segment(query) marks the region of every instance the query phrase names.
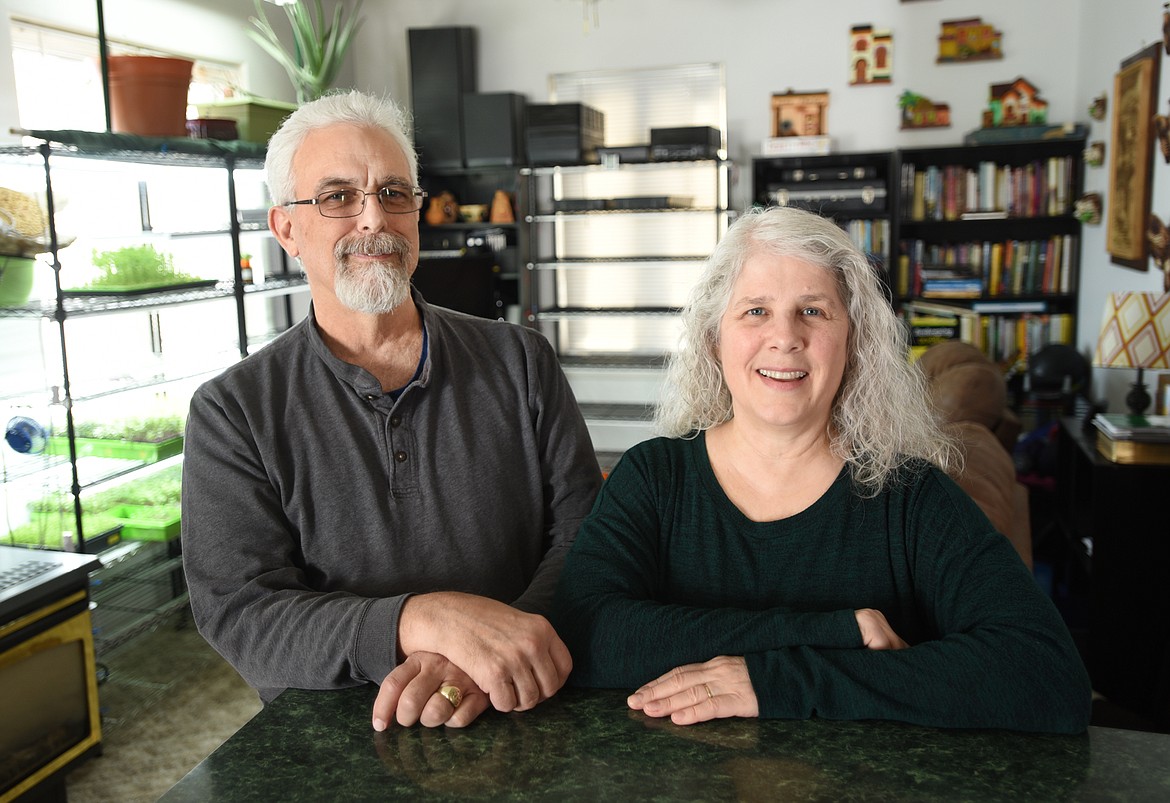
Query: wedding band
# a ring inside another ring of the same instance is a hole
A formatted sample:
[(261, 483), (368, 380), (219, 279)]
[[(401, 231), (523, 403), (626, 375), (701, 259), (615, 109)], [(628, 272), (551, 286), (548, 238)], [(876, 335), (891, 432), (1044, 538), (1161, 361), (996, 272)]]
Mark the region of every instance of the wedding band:
[(707, 683), (703, 683), (708, 699), (712, 699), (713, 695), (712, 691), (710, 687)]
[(458, 687), (450, 685), (445, 685), (440, 688), (438, 692), (444, 698), (451, 704), (453, 708), (457, 709), (462, 701), (462, 692)]

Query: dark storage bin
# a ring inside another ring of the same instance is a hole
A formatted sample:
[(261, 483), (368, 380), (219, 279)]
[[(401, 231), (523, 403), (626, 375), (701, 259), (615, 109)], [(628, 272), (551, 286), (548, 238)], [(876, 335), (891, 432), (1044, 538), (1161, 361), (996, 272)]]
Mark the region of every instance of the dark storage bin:
[(717, 158), (721, 145), (721, 132), (718, 128), (703, 126), (650, 129), (651, 143), (650, 155), (652, 160), (661, 161), (710, 159)]
[(604, 114), (597, 109), (578, 103), (560, 104), (529, 104), (527, 108), (526, 138), (529, 162), (534, 165), (591, 164), (599, 162), (597, 148), (604, 145)]

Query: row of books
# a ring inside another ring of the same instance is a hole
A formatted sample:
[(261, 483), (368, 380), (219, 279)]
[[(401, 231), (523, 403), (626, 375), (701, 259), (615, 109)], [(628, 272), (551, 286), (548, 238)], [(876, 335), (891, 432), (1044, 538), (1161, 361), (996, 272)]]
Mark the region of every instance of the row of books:
[(1102, 413), (1095, 416), (1091, 422), (1098, 429), (1097, 442), (1098, 451), (1110, 461), (1122, 463), (1170, 464), (1170, 416), (1147, 416), (1127, 414), (1112, 414)]
[(936, 303), (916, 301), (906, 305), (905, 312), (912, 355), (916, 355), (932, 344), (946, 340), (956, 339), (973, 344), (995, 361), (1004, 365), (1016, 362), (1023, 355), (1032, 354), (1047, 345), (1056, 343), (1071, 344), (1073, 336), (1074, 315), (1064, 313), (1051, 313), (985, 314), (969, 309)]
[(930, 165), (922, 168), (910, 163), (903, 164), (900, 179), (908, 219), (916, 221), (962, 220), (966, 217), (1035, 217), (1066, 215), (1071, 212), (1076, 167), (1073, 155), (1051, 157), (1021, 165), (1006, 165), (988, 161), (980, 162), (977, 167), (962, 165)]
[(1060, 235), (1041, 240), (1009, 240), (1002, 242), (987, 241), (956, 244), (928, 243), (922, 240), (904, 240), (900, 245), (898, 290), (899, 294), (938, 298), (965, 298), (1014, 296), (1036, 294), (1068, 294), (1076, 284), (1077, 238), (1073, 235)]
[(880, 255), (884, 259), (889, 252), (890, 222), (885, 219), (855, 219), (847, 222), (844, 227), (851, 240), (863, 253)]

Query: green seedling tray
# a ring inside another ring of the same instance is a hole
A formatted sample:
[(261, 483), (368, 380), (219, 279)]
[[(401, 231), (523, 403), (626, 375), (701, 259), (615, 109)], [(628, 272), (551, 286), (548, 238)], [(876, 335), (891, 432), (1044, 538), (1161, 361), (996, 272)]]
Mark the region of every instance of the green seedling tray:
[[(159, 442), (130, 441), (113, 439), (75, 438), (75, 444), (78, 457), (90, 456), (116, 458), (152, 463), (182, 453), (183, 436), (179, 435)], [(49, 438), (46, 448), (48, 454), (69, 455), (68, 438), (58, 436)]]
[(180, 535), (181, 516), (179, 507), (173, 505), (153, 506), (131, 505), (117, 505), (106, 512), (122, 523), (122, 537), (128, 540), (151, 541), (167, 541), (176, 538)]

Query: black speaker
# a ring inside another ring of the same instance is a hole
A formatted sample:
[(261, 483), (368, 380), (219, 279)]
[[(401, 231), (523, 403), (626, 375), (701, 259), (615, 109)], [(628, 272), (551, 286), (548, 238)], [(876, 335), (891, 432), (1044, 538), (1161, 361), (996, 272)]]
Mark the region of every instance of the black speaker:
[(502, 92), (498, 93), (470, 93), (463, 96), (463, 133), (465, 160), (468, 167), (489, 166), (510, 166), (524, 164), (524, 123), (527, 98), (523, 94)]
[(474, 31), (471, 27), (408, 28), (414, 132), (414, 142), (423, 168), (427, 170), (464, 167), (463, 114), (463, 95), (477, 90)]

